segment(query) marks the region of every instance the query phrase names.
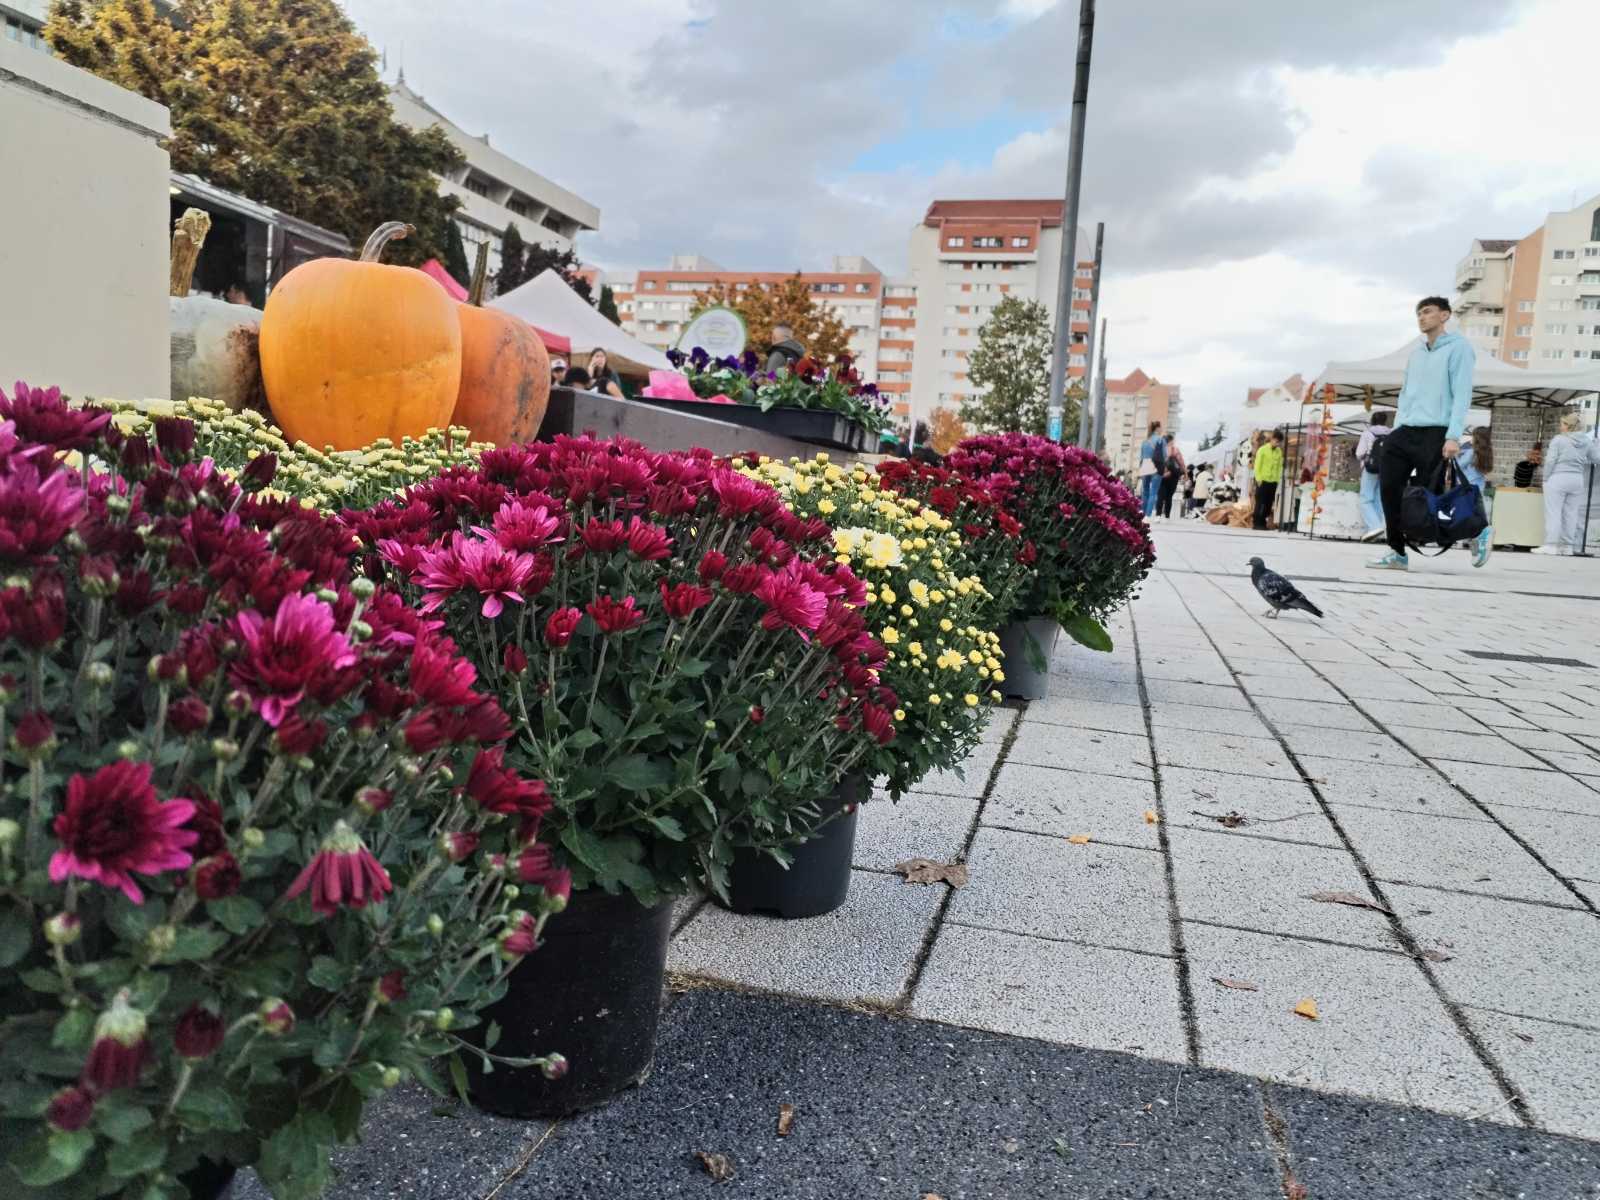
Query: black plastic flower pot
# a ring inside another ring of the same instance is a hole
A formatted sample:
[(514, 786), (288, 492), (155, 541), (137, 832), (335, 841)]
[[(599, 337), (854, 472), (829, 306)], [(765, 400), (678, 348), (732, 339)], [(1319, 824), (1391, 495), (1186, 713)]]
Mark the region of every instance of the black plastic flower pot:
[(865, 783), (862, 775), (845, 776), (824, 805), (824, 813), (846, 810), (823, 826), (815, 837), (789, 847), (795, 861), (786, 869), (768, 854), (747, 850), (738, 851), (730, 868), (730, 897), (725, 906), (740, 913), (769, 913), (788, 919), (814, 917), (834, 911), (845, 903), (850, 887), (860, 797)]
[(598, 891), (575, 892), (566, 910), (547, 921), (543, 944), (512, 971), (506, 996), (484, 1013), (480, 1035), (492, 1020), (503, 1030), (491, 1053), (513, 1058), (561, 1053), (568, 1061), (568, 1072), (559, 1079), (547, 1079), (539, 1069), (496, 1067), (486, 1075), (477, 1056), (464, 1051), (469, 1077), (469, 1094), (477, 1107), (502, 1115), (527, 1118), (562, 1117), (603, 1103), (649, 1076), (653, 1060), (673, 911), (671, 899), (646, 909), (629, 895), (610, 896)]

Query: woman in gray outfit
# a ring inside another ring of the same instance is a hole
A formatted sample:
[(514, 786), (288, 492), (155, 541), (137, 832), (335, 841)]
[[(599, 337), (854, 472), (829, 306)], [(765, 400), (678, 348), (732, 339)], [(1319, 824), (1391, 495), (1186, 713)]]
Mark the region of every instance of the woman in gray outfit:
[(1572, 411), (1561, 418), (1561, 432), (1549, 441), (1544, 451), (1543, 488), (1545, 511), (1544, 544), (1534, 550), (1535, 554), (1570, 555), (1578, 550), (1583, 538), (1584, 505), (1589, 483), (1589, 467), (1600, 464), (1600, 442), (1582, 430), (1582, 416)]

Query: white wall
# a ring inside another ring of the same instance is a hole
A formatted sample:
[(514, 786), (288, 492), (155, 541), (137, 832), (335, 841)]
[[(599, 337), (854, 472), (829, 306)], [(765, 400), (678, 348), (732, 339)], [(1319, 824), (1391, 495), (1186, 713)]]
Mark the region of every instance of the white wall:
[(0, 156), (9, 182), (0, 192), (0, 379), (59, 386), (73, 397), (165, 398), (168, 393), (169, 160), (161, 142), (170, 132), (167, 109), (40, 52), (0, 38)]

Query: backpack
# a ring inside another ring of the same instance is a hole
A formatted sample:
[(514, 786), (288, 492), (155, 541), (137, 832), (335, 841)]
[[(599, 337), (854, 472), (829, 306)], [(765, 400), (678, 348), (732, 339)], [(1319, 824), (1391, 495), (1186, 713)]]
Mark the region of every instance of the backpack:
[(1455, 543), (1476, 537), (1489, 525), (1482, 495), (1477, 487), (1467, 482), (1453, 461), (1443, 460), (1436, 471), (1430, 485), (1411, 484), (1404, 490), (1401, 503), (1401, 528), (1408, 546), (1420, 549), (1423, 545), (1438, 544), (1441, 553)]
[(1387, 435), (1374, 437), (1366, 459), (1363, 465), (1366, 472), (1376, 474), (1380, 473), (1383, 448)]

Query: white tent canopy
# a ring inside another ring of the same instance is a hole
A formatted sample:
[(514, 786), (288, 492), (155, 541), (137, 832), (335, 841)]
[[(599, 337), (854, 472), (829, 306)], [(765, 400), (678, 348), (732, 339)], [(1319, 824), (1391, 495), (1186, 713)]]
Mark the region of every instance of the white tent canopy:
[[(1534, 370), (1509, 364), (1498, 359), (1478, 357), (1474, 371), (1474, 404), (1488, 406), (1498, 400), (1520, 400), (1533, 404), (1564, 406), (1574, 403), (1578, 396), (1600, 392), (1600, 360), (1578, 368)], [(1330, 362), (1312, 383), (1306, 396), (1310, 402), (1320, 401), (1324, 388), (1332, 384), (1337, 400), (1370, 400), (1391, 408), (1399, 396), (1409, 355), (1421, 341), (1420, 337), (1390, 353), (1368, 361)]]
[(575, 364), (580, 365), (595, 348), (606, 349), (613, 368), (623, 373), (643, 374), (652, 369), (672, 370), (671, 364), (662, 351), (635, 338), (611, 322), (568, 286), (556, 271), (548, 269), (519, 287), (489, 302), (489, 306), (508, 312), (540, 328), (570, 339)]

